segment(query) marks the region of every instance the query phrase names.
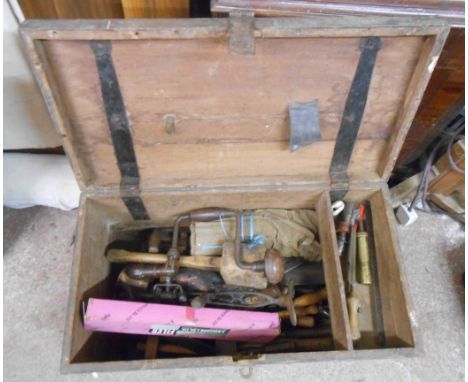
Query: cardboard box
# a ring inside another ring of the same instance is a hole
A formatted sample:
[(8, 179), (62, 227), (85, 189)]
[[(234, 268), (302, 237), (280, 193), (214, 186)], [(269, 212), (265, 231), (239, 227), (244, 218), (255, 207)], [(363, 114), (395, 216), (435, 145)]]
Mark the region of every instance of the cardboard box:
[(196, 338), (264, 342), (268, 342), (280, 334), (280, 320), (277, 313), (271, 313), (226, 309), (202, 308), (196, 308), (181, 306), (135, 302), (113, 300), (95, 299), (91, 298), (88, 303), (84, 319), (85, 330), (94, 331), (149, 335), (174, 336)]

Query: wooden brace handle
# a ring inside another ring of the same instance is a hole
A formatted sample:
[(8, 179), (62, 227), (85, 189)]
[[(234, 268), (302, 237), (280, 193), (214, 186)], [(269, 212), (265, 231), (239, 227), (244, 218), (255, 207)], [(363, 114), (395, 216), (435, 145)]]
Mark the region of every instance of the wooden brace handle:
[[(118, 263), (135, 263), (158, 264), (165, 264), (167, 261), (167, 256), (163, 254), (133, 252), (120, 249), (112, 249), (107, 252), (106, 256), (109, 262)], [(182, 267), (187, 267), (202, 270), (220, 272), (221, 257), (200, 255), (196, 256), (181, 256), (179, 260), (179, 265)]]

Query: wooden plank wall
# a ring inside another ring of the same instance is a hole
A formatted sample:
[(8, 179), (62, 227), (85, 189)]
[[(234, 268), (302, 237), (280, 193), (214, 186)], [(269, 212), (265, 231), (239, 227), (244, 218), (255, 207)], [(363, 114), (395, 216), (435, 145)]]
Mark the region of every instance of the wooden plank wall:
[(410, 162), (416, 158), (422, 149), (421, 144), (433, 134), (433, 129), (436, 128), (437, 123), (444, 115), (448, 109), (458, 101), (460, 97), (463, 97), (465, 85), (465, 29), (452, 29), (447, 39), (446, 43), (424, 95), (415, 118), (410, 129), (397, 161), (396, 168), (397, 169)]
[(76, 18), (84, 19), (101, 18), (186, 18), (190, 16), (190, 0), (78, 0), (18, 0), (26, 19), (53, 19), (57, 18), (61, 19)]
[(284, 0), (280, 1), (274, 0), (212, 0), (212, 11), (218, 13), (226, 13), (233, 10), (253, 10), (257, 16), (291, 16), (321, 14), (325, 14), (329, 15), (333, 14), (362, 15), (368, 16), (375, 15), (419, 15), (438, 16), (445, 17), (451, 21), (454, 25), (460, 25), (464, 24), (464, 0), (458, 0), (362, 0)]
[(19, 0), (18, 2), (22, 9), (26, 19), (44, 19), (67, 18), (123, 18), (124, 16), (121, 0), (82, 0), (78, 1), (72, 0)]
[(190, 17), (189, 0), (121, 0), (125, 18), (185, 18)]

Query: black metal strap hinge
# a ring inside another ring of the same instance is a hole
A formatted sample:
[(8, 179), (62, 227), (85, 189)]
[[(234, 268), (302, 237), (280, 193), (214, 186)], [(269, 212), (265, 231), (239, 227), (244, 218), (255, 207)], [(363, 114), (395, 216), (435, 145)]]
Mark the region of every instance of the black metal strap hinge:
[(122, 201), (123, 201), (134, 220), (150, 220), (150, 217), (142, 200), (140, 196), (134, 195), (136, 196), (122, 196)]
[(337, 137), (333, 155), (329, 172), (331, 183), (331, 194), (332, 200), (342, 199), (345, 195), (348, 188), (349, 182), (347, 170), (361, 124), (368, 96), (369, 89), (377, 54), (381, 46), (380, 38), (372, 36), (366, 38), (361, 41), (361, 53), (358, 65), (355, 74), (346, 102), (340, 128)]
[[(133, 142), (126, 111), (118, 80), (113, 63), (111, 54), (112, 46), (110, 41), (102, 40), (95, 40), (90, 43), (95, 56), (100, 83), (102, 96), (109, 129), (117, 162), (121, 175), (121, 189), (125, 192), (129, 190), (138, 193), (140, 178)], [(132, 216), (136, 220), (150, 220), (149, 216), (143, 202), (139, 196), (124, 196), (122, 199)]]

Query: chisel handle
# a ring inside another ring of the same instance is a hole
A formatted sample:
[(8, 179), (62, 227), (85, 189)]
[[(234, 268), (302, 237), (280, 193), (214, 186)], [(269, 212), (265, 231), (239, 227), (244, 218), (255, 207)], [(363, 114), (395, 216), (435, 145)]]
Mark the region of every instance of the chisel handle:
[(304, 316), (306, 317), (301, 317), (297, 318), (297, 327), (312, 328), (315, 326), (315, 318), (312, 316)]
[[(298, 317), (302, 317), (310, 315), (318, 314), (319, 313), (319, 309), (314, 305), (310, 305), (312, 306), (296, 308), (296, 316)], [(288, 310), (278, 311), (280, 318), (285, 319), (289, 318), (290, 314)]]
[(310, 293), (306, 294), (295, 299), (294, 300), (294, 306), (297, 307), (305, 307), (316, 304), (317, 303), (323, 301), (327, 299), (327, 293), (326, 288), (324, 288), (317, 291)]

